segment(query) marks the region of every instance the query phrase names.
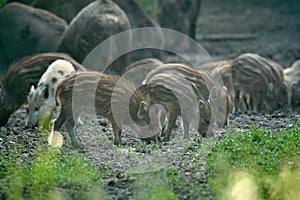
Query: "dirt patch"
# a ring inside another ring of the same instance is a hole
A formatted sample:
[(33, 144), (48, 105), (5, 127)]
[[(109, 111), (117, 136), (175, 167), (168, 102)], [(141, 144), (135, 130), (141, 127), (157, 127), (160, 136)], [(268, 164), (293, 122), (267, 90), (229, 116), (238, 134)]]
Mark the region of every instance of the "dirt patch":
[[(257, 1), (259, 0), (249, 1), (242, 1), (236, 0), (224, 1), (220, 0), (212, 1), (204, 0), (202, 3), (201, 15), (198, 21), (197, 38), (201, 44), (216, 60), (233, 58), (243, 53), (256, 53), (268, 58), (272, 59), (280, 64), (284, 67), (289, 67), (295, 60), (300, 58), (300, 21), (298, 20), (300, 16), (299, 8), (300, 4), (297, 0), (286, 1), (278, 0), (273, 1), (269, 0)], [(251, 37), (233, 38), (234, 35), (241, 36), (253, 36)]]

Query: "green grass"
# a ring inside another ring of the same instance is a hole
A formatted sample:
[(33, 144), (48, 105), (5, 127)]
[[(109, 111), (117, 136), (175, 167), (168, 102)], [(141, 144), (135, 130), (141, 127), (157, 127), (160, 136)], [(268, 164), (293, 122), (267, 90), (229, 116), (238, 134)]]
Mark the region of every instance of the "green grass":
[(2, 163), (5, 170), (1, 170), (0, 179), (0, 194), (4, 195), (0, 199), (53, 199), (53, 194), (65, 198), (80, 199), (91, 199), (103, 196), (103, 193), (100, 180), (103, 174), (99, 172), (97, 168), (91, 164), (90, 160), (76, 151), (54, 148), (42, 148), (35, 151), (35, 157), (24, 162), (18, 162), (18, 156), (16, 153), (12, 153), (9, 157), (11, 159), (2, 160)]
[(7, 0), (0, 0), (0, 8), (1, 8), (6, 4)]
[(298, 123), (294, 128), (281, 130), (280, 132), (274, 132), (264, 129), (250, 128), (250, 131), (233, 131), (216, 142), (215, 146), (207, 153), (207, 162), (206, 166), (209, 176), (209, 184), (217, 199), (232, 199), (236, 191), (243, 193), (248, 192), (250, 199), (299, 199), (300, 195), (299, 191), (300, 179), (300, 128)]
[[(284, 129), (278, 132), (263, 129), (251, 128), (247, 131), (238, 131), (231, 128), (227, 128), (227, 134), (217, 141), (203, 138), (196, 138), (185, 147), (185, 153), (180, 156), (180, 166), (172, 164), (160, 166), (161, 162), (146, 163), (142, 164), (140, 173), (137, 169), (132, 172), (125, 172), (125, 177), (134, 179), (132, 200), (149, 200), (156, 199), (175, 200), (186, 196), (192, 199), (205, 199), (213, 192), (217, 200), (222, 199), (281, 200), (285, 199), (292, 200), (300, 200), (300, 123), (289, 129)], [(93, 164), (86, 154), (66, 148), (47, 148), (45, 143), (32, 153), (28, 153), (26, 148), (16, 143), (8, 154), (4, 156), (0, 148), (0, 199), (103, 199), (105, 195), (102, 184), (103, 179), (110, 174), (109, 169), (104, 167), (98, 167)], [(138, 142), (133, 145), (125, 146), (130, 154), (132, 151), (132, 162), (140, 163), (140, 157), (135, 153), (159, 154), (160, 146), (154, 143), (148, 145), (143, 142)], [(5, 135), (8, 129), (1, 127), (0, 132)], [(192, 169), (191, 176), (186, 174), (186, 169)], [(115, 147), (117, 151), (123, 148)], [(208, 175), (208, 180), (205, 175), (207, 171)], [(205, 184), (207, 180), (209, 188)], [(203, 170), (204, 165), (206, 170)]]
[(153, 19), (155, 19), (156, 15), (157, 5), (157, 0), (136, 0), (136, 1), (143, 10)]
[(158, 200), (156, 199), (165, 200), (178, 200), (178, 197), (174, 194), (172, 190), (167, 189), (159, 187), (155, 187), (145, 192), (144, 193), (141, 197), (137, 198), (140, 200)]
[(135, 195), (134, 199), (137, 200), (154, 200), (158, 199), (163, 200), (178, 200), (178, 196), (174, 193), (173, 188), (179, 179), (176, 168), (171, 167), (167, 167), (167, 168), (153, 172), (147, 173), (142, 173), (132, 174), (131, 176), (135, 178), (134, 187)]

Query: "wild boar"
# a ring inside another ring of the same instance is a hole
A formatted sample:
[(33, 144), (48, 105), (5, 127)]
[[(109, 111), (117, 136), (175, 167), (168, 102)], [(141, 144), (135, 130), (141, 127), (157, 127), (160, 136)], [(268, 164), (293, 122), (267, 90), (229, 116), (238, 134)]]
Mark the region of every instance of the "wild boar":
[(206, 64), (202, 65), (199, 67), (201, 71), (203, 71), (209, 74), (213, 77), (214, 80), (218, 80), (219, 76), (221, 76), (222, 80), (223, 83), (226, 88), (228, 96), (229, 112), (231, 112), (233, 111), (234, 103), (233, 104), (234, 97), (234, 93), (232, 77), (231, 69), (232, 65), (232, 60), (222, 60), (224, 61), (220, 61)]
[(194, 39), (195, 39), (196, 23), (199, 16), (201, 4), (201, 0), (180, 1), (168, 0), (159, 0), (158, 2), (157, 11), (158, 9), (157, 14), (158, 22), (162, 27), (166, 28), (170, 28), (181, 32), (186, 34)]
[[(185, 80), (189, 82), (196, 90), (199, 95), (197, 96), (198, 100), (201, 104), (202, 109), (198, 108), (203, 112), (201, 114), (200, 121), (204, 121), (209, 124), (215, 120), (217, 126), (222, 126), (223, 128), (224, 123), (227, 123), (228, 110), (227, 101), (227, 95), (225, 91), (221, 88), (205, 73), (182, 64), (165, 64), (151, 71), (147, 76), (144, 83), (148, 83), (152, 78), (159, 74), (175, 75), (181, 77), (181, 79), (179, 79), (174, 83), (174, 87), (176, 87), (176, 84), (180, 85), (180, 80)], [(205, 136), (207, 130), (201, 132), (202, 135)], [(171, 132), (171, 127), (166, 129)], [(211, 132), (207, 133), (211, 135)], [(199, 128), (201, 129), (202, 124)], [(165, 139), (168, 140), (168, 138)]]
[[(170, 139), (170, 134), (175, 124), (177, 117), (181, 115), (183, 124), (184, 132), (184, 139), (189, 139), (189, 128), (191, 123), (197, 123), (197, 118), (199, 120), (197, 125), (199, 133), (205, 136), (207, 131), (209, 127), (211, 114), (210, 107), (208, 103), (198, 91), (194, 84), (179, 76), (172, 74), (168, 74), (160, 73), (147, 80), (147, 91), (153, 104), (158, 104), (162, 105), (166, 112), (165, 113), (167, 116), (168, 122), (167, 127), (163, 134), (165, 142)], [(201, 118), (199, 119), (199, 114), (200, 112)]]
[(300, 60), (296, 60), (291, 67), (284, 69), (284, 81), (287, 83), (289, 99), (289, 105), (293, 110), (293, 105), (292, 107), (291, 102), (292, 94), (291, 96), (292, 90), (293, 83), (295, 88), (297, 85), (297, 83), (300, 79)]
[(29, 127), (37, 126), (38, 122), (38, 117), (40, 113), (40, 110), (43, 110), (43, 113), (47, 113), (45, 109), (46, 107), (50, 114), (49, 119), (52, 115), (52, 110), (53, 112), (55, 108), (54, 91), (54, 85), (59, 81), (69, 76), (73, 73), (75, 73), (75, 70), (72, 64), (65, 60), (59, 59), (50, 64), (46, 72), (42, 76), (38, 84), (36, 89), (32, 85), (30, 92), (28, 96), (28, 102), (26, 122), (25, 125)]
[(86, 69), (66, 54), (58, 53), (41, 53), (21, 60), (13, 64), (9, 68), (4, 74), (0, 75), (0, 126), (4, 126), (7, 122), (11, 114), (16, 111), (19, 107), (27, 101), (27, 96), (30, 91), (32, 85), (36, 86), (44, 72), (45, 72), (50, 64), (54, 61), (58, 59), (63, 59), (68, 61), (73, 64), (74, 68), (77, 70), (84, 70)]
[(148, 73), (152, 70), (159, 66), (164, 64), (161, 60), (154, 58), (146, 58), (134, 62), (127, 66), (124, 73), (126, 77), (137, 85), (140, 85), (145, 78)]
[(293, 110), (294, 111), (300, 113), (300, 80), (296, 81), (298, 82), (293, 83), (291, 90), (291, 98), (290, 103), (291, 107)]
[(264, 58), (256, 54), (242, 54), (242, 55), (233, 60), (232, 71), (233, 84), (235, 93), (235, 111), (238, 111), (239, 103), (241, 97), (246, 99), (247, 108), (254, 111), (258, 112), (265, 111), (272, 112), (276, 110), (285, 108), (287, 105), (288, 96), (287, 98), (287, 88), (284, 82), (283, 77), (283, 70), (271, 62)]
[[(149, 106), (146, 98), (141, 94), (139, 90), (134, 87), (131, 82), (114, 75), (107, 75), (96, 72), (80, 72), (60, 81), (55, 88), (55, 97), (59, 112), (58, 116), (54, 121), (52, 131), (49, 137), (50, 139), (55, 132), (59, 132), (63, 124), (70, 137), (72, 146), (76, 147), (80, 147), (80, 145), (76, 138), (74, 129), (76, 120), (80, 114), (88, 114), (95, 113), (97, 117), (103, 117), (108, 119), (111, 123), (114, 135), (114, 144), (121, 144), (121, 131), (123, 125), (132, 125), (131, 120), (140, 127), (144, 127), (150, 124), (149, 111)], [(126, 97), (130, 97), (128, 101), (126, 101)], [(50, 145), (53, 142), (49, 140)], [(129, 115), (125, 112), (128, 111)]]

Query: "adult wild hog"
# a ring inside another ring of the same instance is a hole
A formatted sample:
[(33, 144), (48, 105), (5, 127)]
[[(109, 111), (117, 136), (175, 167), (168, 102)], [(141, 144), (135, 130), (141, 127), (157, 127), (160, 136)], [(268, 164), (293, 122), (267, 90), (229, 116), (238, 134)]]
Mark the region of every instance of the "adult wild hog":
[(295, 90), (296, 85), (297, 87), (297, 83), (300, 79), (300, 60), (296, 60), (291, 67), (284, 69), (284, 80), (287, 84), (288, 89), (289, 101), (289, 106), (293, 109), (294, 109), (292, 105), (291, 107), (291, 100), (292, 96), (291, 95), (292, 91), (292, 87), (294, 87), (293, 89)]
[(53, 115), (51, 114), (55, 107), (54, 92), (54, 85), (59, 81), (69, 76), (73, 73), (75, 73), (75, 70), (72, 64), (66, 60), (58, 59), (51, 64), (46, 71), (42, 76), (35, 90), (34, 85), (31, 88), (28, 98), (27, 116), (25, 125), (30, 127), (37, 126), (38, 122), (38, 117), (40, 113), (41, 107), (44, 113), (46, 107), (50, 114), (49, 119)]
[[(76, 138), (74, 128), (76, 120), (81, 113), (91, 114), (95, 113), (97, 117), (105, 117), (110, 121), (113, 129), (114, 137), (114, 144), (121, 144), (121, 136), (122, 124), (132, 126), (130, 119), (139, 126), (145, 126), (149, 124), (150, 120), (148, 114), (148, 104), (144, 96), (137, 90), (133, 86), (130, 82), (120, 78), (119, 76), (107, 75), (96, 72), (80, 72), (82, 73), (77, 73), (59, 82), (55, 88), (55, 96), (56, 102), (59, 107), (58, 111), (59, 111), (58, 117), (54, 121), (53, 128), (49, 138), (57, 131), (59, 132), (63, 124), (64, 125), (71, 139), (71, 144), (75, 147), (80, 147), (80, 145)], [(130, 97), (128, 101), (126, 103), (126, 97)], [(49, 141), (50, 145), (53, 141)], [(128, 111), (130, 115), (125, 112)]]
[(157, 18), (158, 22), (161, 26), (161, 27), (173, 29), (188, 35), (190, 37), (194, 39), (195, 39), (197, 19), (199, 16), (200, 8), (201, 4), (201, 0), (188, 0), (190, 1), (182, 0), (177, 1), (173, 0), (159, 0), (158, 2), (157, 11), (158, 15)]
[[(151, 71), (147, 76), (144, 83), (149, 83), (156, 75), (161, 74), (173, 75), (181, 77), (181, 79), (188, 81), (196, 90), (198, 101), (201, 103), (199, 108), (200, 112), (200, 122), (204, 122), (209, 125), (213, 121), (216, 119), (216, 125), (223, 127), (224, 123), (227, 123), (228, 110), (227, 101), (227, 96), (226, 92), (215, 83), (207, 74), (195, 69), (189, 67), (182, 64), (165, 64)], [(204, 127), (200, 133), (205, 137), (207, 131)], [(180, 80), (179, 80), (173, 84), (176, 89), (176, 83), (180, 86)], [(167, 129), (169, 133), (173, 127), (171, 124)], [(202, 126), (206, 127), (207, 125), (199, 125), (199, 131)], [(168, 140), (168, 137), (165, 139)]]
[(272, 112), (279, 109), (286, 108), (288, 99), (287, 94), (287, 89), (283, 79), (283, 69), (279, 68), (279, 66), (273, 64), (269, 61), (255, 54), (244, 54), (233, 60), (232, 75), (235, 94), (235, 111), (238, 111), (238, 107), (241, 96), (243, 96), (244, 99), (246, 95), (250, 98), (247, 101), (248, 109), (253, 110), (257, 112), (264, 111), (262, 110)]
[(0, 126), (4, 126), (7, 122), (11, 114), (17, 110), (22, 104), (26, 102), (28, 94), (32, 85), (36, 86), (40, 79), (42, 75), (47, 69), (50, 64), (54, 61), (58, 59), (63, 59), (71, 62), (76, 70), (86, 70), (82, 66), (70, 57), (65, 54), (59, 53), (41, 53), (24, 59), (17, 62), (10, 66), (8, 70), (4, 74), (0, 75)]
[[(102, 70), (99, 66), (108, 67), (105, 72), (120, 75), (128, 63), (129, 58), (129, 54), (126, 53), (120, 56), (120, 52), (131, 45), (131, 32), (127, 32), (127, 34), (123, 34), (122, 41), (120, 42), (114, 39), (108, 40), (104, 49), (99, 48), (97, 47), (100, 43), (117, 34), (130, 29), (130, 24), (126, 14), (124, 12), (117, 4), (110, 0), (99, 0), (95, 1), (91, 1), (88, 5), (81, 9), (69, 24), (63, 35), (61, 42), (59, 45), (57, 50), (61, 52), (67, 52), (79, 62), (84, 62), (88, 69), (97, 71)], [(96, 50), (94, 56), (91, 55), (92, 50)], [(116, 57), (116, 60), (113, 58)]]

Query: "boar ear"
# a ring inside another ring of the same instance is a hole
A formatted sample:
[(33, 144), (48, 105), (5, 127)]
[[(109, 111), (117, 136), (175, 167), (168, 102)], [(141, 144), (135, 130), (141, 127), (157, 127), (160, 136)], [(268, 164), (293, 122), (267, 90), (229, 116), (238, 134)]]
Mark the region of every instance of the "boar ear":
[(220, 92), (218, 88), (215, 86), (213, 86), (210, 92), (210, 100), (214, 99), (220, 96)]
[(148, 103), (144, 101), (141, 101), (141, 106), (142, 110), (143, 110), (147, 112), (148, 112), (149, 108)]
[(32, 99), (34, 94), (36, 90), (35, 89), (33, 84), (30, 89), (29, 95), (27, 97), (28, 100), (31, 100)]
[(30, 93), (31, 93), (35, 91), (34, 85), (32, 85), (30, 89)]
[(139, 119), (143, 119), (145, 116), (149, 109), (148, 103), (144, 102), (146, 101), (141, 101), (141, 103), (139, 107), (138, 114), (137, 112), (137, 116)]
[(29, 95), (33, 95), (35, 91), (34, 85), (32, 85), (30, 89)]
[(48, 84), (43, 87), (42, 88), (39, 92), (39, 96), (44, 98), (47, 99), (48, 99), (49, 95), (49, 90), (48, 92), (49, 88), (49, 85)]
[(205, 110), (205, 108), (206, 106), (204, 101), (200, 100), (199, 101), (199, 111), (200, 113)]
[(147, 94), (147, 84), (143, 84), (143, 85), (138, 88), (138, 89), (143, 95), (146, 94)]

